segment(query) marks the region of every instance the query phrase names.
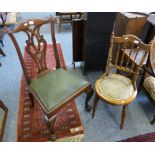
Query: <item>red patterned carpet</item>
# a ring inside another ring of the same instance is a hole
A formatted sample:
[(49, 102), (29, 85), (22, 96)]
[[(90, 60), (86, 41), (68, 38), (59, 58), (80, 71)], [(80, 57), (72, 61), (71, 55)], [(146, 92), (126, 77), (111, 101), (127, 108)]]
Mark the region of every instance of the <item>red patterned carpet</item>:
[(155, 131), (154, 133), (150, 133), (142, 135), (141, 135), (134, 137), (123, 140), (121, 141), (124, 142), (155, 142)]
[[(17, 137), (17, 141), (49, 141), (49, 130), (47, 126), (47, 124), (43, 116), (44, 112), (43, 110), (36, 100), (35, 99), (35, 104), (34, 108), (30, 108), (30, 100), (28, 96), (28, 93), (26, 83), (24, 76), (22, 76), (21, 83), (20, 94), (19, 109), (18, 116)], [(64, 108), (59, 111), (54, 128), (56, 137), (57, 137), (57, 141), (78, 141), (83, 137), (84, 133), (83, 129), (77, 108), (75, 103), (74, 101), (68, 105)], [(31, 76), (31, 77), (35, 77), (36, 73), (36, 67), (29, 55), (25, 52), (24, 57), (28, 71)], [(48, 68), (53, 69), (55, 68), (55, 61), (54, 57), (53, 48), (51, 44), (49, 44), (47, 48), (47, 64)], [(61, 62), (61, 67), (66, 68), (60, 44), (57, 44), (58, 51)], [(74, 130), (74, 129), (78, 128), (79, 130), (78, 131)]]

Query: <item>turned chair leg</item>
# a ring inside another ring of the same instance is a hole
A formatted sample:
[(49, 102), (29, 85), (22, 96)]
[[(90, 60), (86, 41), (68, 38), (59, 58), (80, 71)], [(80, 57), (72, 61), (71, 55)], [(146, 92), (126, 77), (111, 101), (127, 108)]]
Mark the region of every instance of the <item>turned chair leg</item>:
[(155, 122), (155, 114), (154, 117), (152, 121), (151, 120), (151, 124), (152, 126)]
[(89, 102), (92, 96), (93, 96), (93, 92), (94, 92), (91, 86), (90, 87), (87, 91), (86, 93), (87, 93), (86, 99), (85, 102), (85, 110), (88, 112), (90, 112), (92, 108), (89, 104)]
[(98, 99), (99, 101), (99, 98), (97, 94), (95, 94), (94, 102), (93, 107), (92, 120), (94, 118), (96, 110)]
[(120, 129), (123, 129), (125, 122), (127, 109), (127, 105), (124, 105), (123, 108), (122, 113), (121, 124)]
[(32, 94), (30, 92), (29, 95), (31, 102), (31, 107), (34, 107), (34, 98)]

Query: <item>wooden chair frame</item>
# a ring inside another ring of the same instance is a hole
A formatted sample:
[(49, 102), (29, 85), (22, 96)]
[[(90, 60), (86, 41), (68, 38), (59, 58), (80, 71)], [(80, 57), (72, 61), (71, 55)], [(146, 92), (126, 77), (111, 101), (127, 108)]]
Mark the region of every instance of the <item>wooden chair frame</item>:
[(8, 111), (8, 109), (0, 99), (0, 108), (2, 108), (4, 110), (2, 122), (3, 122), (2, 125), (2, 127), (0, 131), (0, 141), (2, 141), (3, 136), (6, 123)]
[[(108, 57), (106, 69), (105, 73), (100, 77), (101, 79), (110, 74), (111, 69), (115, 69), (117, 74), (121, 72), (129, 73), (130, 74), (129, 78), (131, 81), (133, 85), (135, 91), (137, 94), (137, 88), (136, 83), (137, 77), (140, 71), (146, 57), (149, 52), (150, 48), (150, 45), (147, 45), (143, 43), (140, 39), (133, 35), (125, 35), (121, 37), (115, 37), (113, 33), (112, 34)], [(120, 128), (122, 129), (124, 126), (128, 103), (129, 105), (133, 99), (131, 97), (130, 99), (123, 102), (123, 104), (120, 104), (118, 100), (113, 101), (113, 103), (108, 102), (109, 104), (116, 105), (123, 105), (122, 115), (121, 124)], [(103, 100), (103, 98), (96, 93), (94, 101), (94, 105), (93, 109), (92, 118), (94, 118), (97, 104), (98, 100), (101, 99)], [(138, 54), (141, 50), (142, 49), (145, 51), (138, 65), (135, 63)], [(125, 49), (127, 49), (130, 43), (131, 47), (130, 52), (129, 54), (129, 56), (126, 60), (125, 53)], [(134, 59), (131, 61), (130, 57), (132, 53), (135, 49), (137, 51)], [(114, 44), (118, 44), (117, 48), (115, 48)], [(114, 50), (115, 52), (115, 59), (114, 56)]]
[[(152, 51), (152, 47), (151, 50), (148, 56), (147, 62), (143, 67), (141, 79), (139, 85), (138, 93), (139, 92), (142, 90), (145, 94), (149, 100), (153, 105), (154, 106), (155, 106), (155, 102), (152, 98), (150, 94), (148, 92), (143, 85), (145, 77), (147, 76), (145, 75), (151, 75), (149, 76), (155, 77), (155, 74), (153, 65), (151, 60), (153, 49)], [(154, 117), (150, 123), (153, 125), (155, 122), (155, 114)]]
[[(16, 49), (25, 77), (28, 86), (30, 84), (31, 80), (26, 68), (24, 60), (20, 49), (16, 39), (15, 40), (14, 33), (22, 32), (21, 31), (26, 33), (28, 38), (28, 40), (26, 42), (26, 50), (27, 52), (31, 57), (35, 63), (38, 69), (38, 73), (37, 76), (39, 76), (47, 72), (48, 70), (46, 63), (45, 56), (46, 58), (46, 51), (47, 45), (46, 40), (45, 40), (43, 35), (40, 34), (40, 28), (42, 25), (50, 23), (51, 31), (51, 36), (53, 44), (55, 58), (56, 60), (56, 69), (60, 68), (60, 62), (57, 48), (56, 43), (55, 32), (54, 28), (54, 24), (55, 20), (54, 17), (49, 18), (51, 19), (41, 19), (29, 20), (26, 22), (22, 23), (15, 29), (11, 31), (8, 31), (8, 34), (12, 41)], [(74, 94), (72, 96), (68, 97), (68, 99), (63, 102), (63, 106), (60, 107), (63, 107), (70, 102), (73, 101), (76, 97), (80, 96), (83, 92), (87, 93), (87, 95), (85, 103), (85, 110), (89, 112), (91, 109), (92, 108), (88, 103), (93, 94), (93, 90), (91, 86), (91, 84), (90, 84), (85, 87), (79, 90)], [(57, 139), (56, 138), (54, 134), (54, 129), (53, 129), (56, 118), (56, 113), (50, 112), (48, 113), (46, 113), (46, 117), (45, 117), (48, 122), (49, 126), (51, 130), (51, 139), (53, 140)], [(34, 104), (34, 101), (33, 96), (29, 91), (29, 96), (31, 100), (32, 106), (33, 108)], [(38, 44), (37, 43), (37, 47), (34, 42), (34, 38), (36, 39)], [(31, 50), (31, 48), (33, 48), (35, 52), (34, 54)]]

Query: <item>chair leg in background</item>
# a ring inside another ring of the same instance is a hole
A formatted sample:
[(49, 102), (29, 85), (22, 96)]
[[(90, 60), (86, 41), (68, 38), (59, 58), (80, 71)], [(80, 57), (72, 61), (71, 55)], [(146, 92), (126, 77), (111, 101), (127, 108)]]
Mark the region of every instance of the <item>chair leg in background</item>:
[(85, 110), (88, 112), (90, 112), (92, 108), (89, 104), (89, 102), (92, 96), (93, 96), (93, 92), (94, 92), (91, 86), (90, 87), (87, 91), (86, 93), (87, 93), (86, 99), (85, 102)]
[(62, 16), (60, 14), (59, 18), (59, 22), (58, 26), (59, 24), (59, 30), (58, 31), (60, 34), (61, 28)]
[(0, 48), (0, 53), (2, 56), (6, 56), (3, 50)]
[(151, 120), (151, 124), (152, 126), (155, 122), (155, 114), (154, 117), (152, 121)]
[(99, 101), (99, 98), (96, 93), (95, 95), (93, 107), (92, 120), (94, 118), (96, 110), (98, 99)]
[(29, 95), (31, 102), (31, 107), (34, 107), (34, 98), (32, 94), (30, 92)]
[(124, 127), (126, 117), (127, 109), (127, 105), (124, 105), (123, 108), (122, 113), (121, 124), (120, 129), (123, 129)]

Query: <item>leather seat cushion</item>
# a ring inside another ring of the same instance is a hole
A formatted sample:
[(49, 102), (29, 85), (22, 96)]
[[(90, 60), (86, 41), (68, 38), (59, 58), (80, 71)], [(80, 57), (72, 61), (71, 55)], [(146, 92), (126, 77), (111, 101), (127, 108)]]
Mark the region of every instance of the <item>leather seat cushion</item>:
[(106, 76), (96, 81), (95, 88), (99, 96), (105, 100), (111, 103), (112, 104), (120, 104), (129, 103), (135, 99), (137, 93), (134, 89), (130, 79), (127, 78), (118, 74), (110, 74), (112, 75)]
[(155, 78), (151, 76), (148, 77), (146, 77), (143, 84), (144, 87), (150, 95), (155, 102)]
[(67, 71), (63, 69), (56, 69), (58, 70), (50, 71), (44, 75), (42, 75), (32, 80), (29, 86), (29, 90), (38, 98), (41, 104), (45, 109), (48, 113), (49, 112), (54, 108), (60, 105), (62, 102), (63, 101), (74, 94), (82, 88), (88, 86), (89, 84), (89, 82), (85, 81), (85, 80), (75, 76)]

